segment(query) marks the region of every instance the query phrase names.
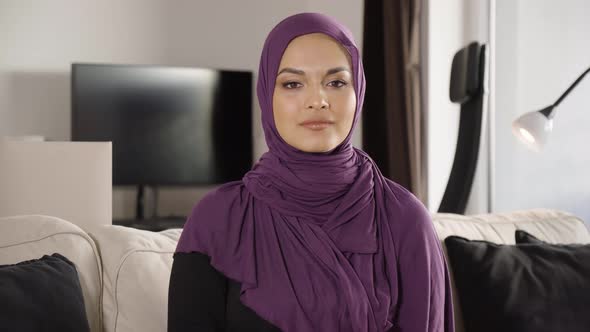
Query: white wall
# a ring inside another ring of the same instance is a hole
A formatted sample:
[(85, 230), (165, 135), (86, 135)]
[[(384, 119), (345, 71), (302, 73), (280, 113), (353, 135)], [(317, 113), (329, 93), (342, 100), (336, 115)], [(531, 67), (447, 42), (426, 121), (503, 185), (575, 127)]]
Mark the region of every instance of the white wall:
[(34, 1), (0, 0), (0, 68), (2, 104), (0, 110), (2, 134), (14, 135), (39, 134), (55, 140), (69, 140), (70, 125), (69, 112), (69, 71), (71, 62), (86, 61), (155, 63), (165, 61), (165, 20), (162, 16), (163, 6), (160, 1), (136, 1), (116, 2), (82, 1)]
[(541, 154), (530, 151), (518, 143), (511, 133), (511, 122), (524, 113), (541, 109), (553, 103), (580, 74), (590, 66), (590, 3), (586, 0), (566, 0), (562, 1), (540, 0), (497, 0), (496, 23), (496, 74), (496, 180), (495, 211), (502, 211), (538, 207), (556, 208), (571, 212), (579, 216), (590, 225), (590, 156), (588, 123), (590, 123), (590, 77), (586, 77), (556, 109), (553, 132)]
[[(460, 49), (473, 41), (488, 43), (488, 0), (447, 0), (443, 1), (427, 0), (427, 48), (425, 73), (426, 83), (426, 111), (428, 115), (428, 198), (427, 206), (432, 213), (437, 211), (444, 193), (449, 177), (454, 157), (457, 140), (460, 111), (460, 106), (449, 101), (450, 72), (453, 56)], [(478, 213), (485, 213), (487, 209), (487, 154), (487, 127), (484, 125), (478, 164), (473, 185), (466, 211), (467, 214)]]
[[(303, 11), (315, 11), (334, 16), (351, 29), (360, 48), (362, 44), (363, 1), (353, 0), (340, 1), (336, 4), (328, 0), (286, 1), (263, 0), (249, 1), (212, 0), (194, 1), (137, 0), (117, 1), (66, 0), (44, 1), (0, 0), (0, 135), (42, 135), (51, 140), (70, 140), (70, 62), (101, 62), (155, 64), (249, 70), (254, 72), (253, 96), (262, 46), (268, 32), (284, 17)], [(187, 215), (193, 205), (208, 188), (161, 188), (159, 198), (159, 214)], [(113, 195), (113, 218), (132, 218), (134, 211), (134, 188), (117, 187)], [(254, 98), (254, 161), (266, 150), (260, 123), (260, 112), (256, 98)], [(353, 144), (360, 146), (360, 129), (353, 138)]]

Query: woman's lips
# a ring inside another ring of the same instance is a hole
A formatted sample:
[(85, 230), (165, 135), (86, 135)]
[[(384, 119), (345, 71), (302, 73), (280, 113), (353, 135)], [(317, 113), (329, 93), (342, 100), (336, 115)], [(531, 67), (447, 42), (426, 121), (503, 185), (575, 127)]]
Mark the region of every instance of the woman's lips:
[(334, 124), (332, 123), (334, 122), (324, 121), (308, 121), (310, 122), (305, 122), (301, 124), (302, 126), (311, 130), (317, 131), (322, 130)]

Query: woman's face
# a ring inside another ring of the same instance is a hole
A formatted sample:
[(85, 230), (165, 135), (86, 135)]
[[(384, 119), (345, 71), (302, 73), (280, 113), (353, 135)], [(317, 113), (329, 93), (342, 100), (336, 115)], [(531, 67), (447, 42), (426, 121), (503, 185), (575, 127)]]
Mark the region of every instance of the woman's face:
[(323, 33), (313, 33), (296, 37), (290, 42), (283, 55), (280, 63), (273, 96), (273, 113), (276, 128), (283, 139), (290, 145), (302, 151), (309, 152), (327, 152), (339, 145), (347, 136), (351, 129), (355, 113), (356, 101), (350, 56), (345, 48), (333, 38)]

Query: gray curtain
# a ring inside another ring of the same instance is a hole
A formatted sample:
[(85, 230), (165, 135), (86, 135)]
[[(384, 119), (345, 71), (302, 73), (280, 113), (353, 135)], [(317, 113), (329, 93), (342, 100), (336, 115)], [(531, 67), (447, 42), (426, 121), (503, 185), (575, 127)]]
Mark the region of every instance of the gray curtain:
[(376, 162), (385, 176), (404, 186), (426, 204), (428, 184), (426, 161), (427, 154), (426, 125), (423, 114), (420, 25), (422, 0), (365, 0), (363, 42), (363, 59), (367, 81), (367, 88), (363, 112), (363, 148)]

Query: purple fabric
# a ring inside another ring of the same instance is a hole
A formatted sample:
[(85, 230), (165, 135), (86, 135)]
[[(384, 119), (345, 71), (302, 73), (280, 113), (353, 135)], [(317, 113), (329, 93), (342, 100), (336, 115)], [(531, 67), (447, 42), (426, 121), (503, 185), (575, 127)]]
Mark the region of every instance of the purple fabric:
[[(359, 119), (364, 97), (365, 81), (362, 61), (350, 31), (331, 17), (317, 13), (301, 13), (286, 18), (272, 30), (265, 41), (260, 62), (257, 93), (262, 113), (262, 124), (269, 149), (240, 181), (229, 182), (209, 192), (195, 206), (187, 221), (177, 247), (176, 252), (200, 252), (211, 256), (211, 265), (231, 279), (241, 282), (241, 302), (283, 331), (412, 331), (453, 331), (453, 311), (449, 275), (445, 258), (428, 210), (413, 194), (400, 185), (384, 177), (368, 155), (350, 144), (350, 138)], [(279, 135), (273, 120), (272, 99), (276, 76), (283, 52), (294, 37), (315, 32), (325, 33), (340, 42), (351, 55), (357, 104), (353, 127), (347, 138), (336, 149), (323, 153), (307, 153), (290, 146)]]

